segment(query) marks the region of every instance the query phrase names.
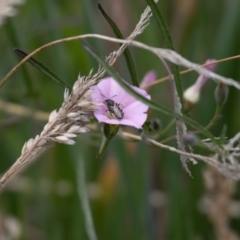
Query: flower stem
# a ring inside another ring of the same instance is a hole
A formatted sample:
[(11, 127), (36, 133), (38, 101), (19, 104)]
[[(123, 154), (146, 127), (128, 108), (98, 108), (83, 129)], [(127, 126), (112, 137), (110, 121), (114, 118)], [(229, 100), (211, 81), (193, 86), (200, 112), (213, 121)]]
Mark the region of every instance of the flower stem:
[(176, 120), (174, 119), (172, 120), (171, 120), (167, 126), (161, 131), (158, 137), (158, 139), (161, 137), (165, 136), (172, 128), (175, 124)]
[(214, 116), (213, 117), (209, 123), (205, 128), (205, 129), (209, 130), (211, 127), (217, 123), (219, 115), (221, 114), (222, 107), (218, 106), (217, 105)]
[(102, 157), (102, 156), (106, 151), (107, 147), (108, 147), (111, 140), (112, 139), (109, 139), (105, 137), (103, 137), (103, 138), (100, 149), (99, 150), (97, 154), (96, 153), (96, 158), (98, 159)]
[(119, 129), (119, 125), (115, 125), (107, 124), (105, 123), (103, 128), (104, 134), (104, 135), (100, 149), (96, 156), (97, 160), (98, 159), (104, 154), (106, 150), (109, 145), (109, 144), (112, 139), (117, 133)]

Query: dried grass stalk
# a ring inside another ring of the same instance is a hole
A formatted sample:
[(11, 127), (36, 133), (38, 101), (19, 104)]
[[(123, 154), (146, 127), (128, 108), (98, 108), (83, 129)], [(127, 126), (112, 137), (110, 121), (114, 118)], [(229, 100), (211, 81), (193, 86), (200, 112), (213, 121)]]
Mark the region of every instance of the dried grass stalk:
[[(229, 140), (227, 144), (220, 146), (223, 148), (219, 148), (209, 143), (209, 149), (216, 150), (216, 154), (210, 156), (206, 156), (180, 150), (174, 147), (166, 145), (149, 138), (144, 139), (148, 144), (153, 145), (158, 147), (175, 153), (185, 157), (189, 159), (194, 163), (198, 161), (202, 161), (214, 167), (220, 171), (223, 175), (234, 180), (240, 180), (240, 131), (236, 136)], [(138, 141), (142, 141), (142, 137), (126, 132), (119, 133), (123, 138)]]
[[(163, 63), (167, 71), (169, 76), (169, 80), (173, 98), (175, 112), (179, 114), (180, 115), (182, 115), (182, 107), (179, 96), (178, 95), (176, 84), (174, 78), (174, 76), (172, 75), (170, 70), (165, 60), (160, 57), (159, 57)], [(181, 120), (176, 119), (176, 132), (178, 147), (180, 151), (185, 152), (186, 152), (186, 149), (185, 142), (183, 139), (187, 134), (187, 128), (184, 122), (180, 121)], [(184, 155), (180, 155), (180, 157), (183, 167), (190, 176), (191, 176), (191, 173), (187, 166), (187, 161), (189, 160), (191, 161), (192, 159)]]
[(236, 190), (236, 183), (230, 179), (226, 178), (222, 175), (213, 167), (208, 165), (206, 169), (205, 169), (203, 173), (206, 191), (206, 192), (201, 205), (202, 205), (204, 211), (213, 225), (216, 237), (216, 239), (221, 240), (226, 240), (224, 239), (233, 240), (238, 240), (240, 239), (237, 235), (230, 227), (231, 214), (230, 210), (233, 204), (232, 199), (234, 194)]
[[(97, 108), (99, 103), (94, 102), (91, 97), (91, 92), (90, 87), (98, 82), (105, 72), (105, 69), (99, 66), (99, 68), (96, 74), (92, 75), (92, 70), (88, 76), (84, 77), (79, 76), (72, 89), (71, 94), (67, 88), (64, 93), (64, 101), (59, 111), (54, 110), (49, 116), (48, 122), (44, 127), (43, 131), (33, 139), (28, 140), (24, 145), (22, 149), (22, 154), (0, 180), (1, 188), (7, 180), (12, 175), (18, 170), (28, 163), (45, 150), (50, 147), (56, 142), (71, 145), (75, 143), (74, 138), (78, 135), (89, 131), (87, 125), (93, 116), (93, 110)], [(142, 15), (140, 20), (132, 34), (128, 38), (128, 40), (132, 40), (138, 35), (142, 33), (145, 27), (146, 27), (151, 16), (151, 11), (148, 6)], [(106, 59), (110, 66), (114, 64), (114, 63), (124, 50), (128, 46), (129, 42), (123, 44), (120, 48), (109, 55)]]

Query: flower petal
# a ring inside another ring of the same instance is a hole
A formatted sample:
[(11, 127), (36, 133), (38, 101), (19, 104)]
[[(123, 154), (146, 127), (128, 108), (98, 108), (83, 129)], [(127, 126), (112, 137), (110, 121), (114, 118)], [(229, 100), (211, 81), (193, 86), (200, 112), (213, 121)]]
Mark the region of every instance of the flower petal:
[[(148, 109), (149, 108), (148, 105), (147, 105), (143, 103), (138, 100), (135, 100), (134, 102), (123, 108), (124, 114), (133, 113), (145, 113)], [(151, 99), (150, 96), (147, 96), (147, 99)]]
[(117, 119), (109, 119), (106, 115), (99, 112), (94, 112), (95, 117), (96, 117), (99, 122), (103, 122), (111, 124), (120, 124), (119, 120)]
[(97, 84), (97, 88), (98, 88), (100, 94), (105, 95), (103, 96), (104, 99), (104, 96), (107, 98), (110, 98), (111, 96), (110, 97), (111, 93), (111, 86), (112, 82), (114, 82), (112, 77), (108, 77), (108, 78), (103, 79)]
[(104, 98), (101, 94), (101, 93), (98, 88), (97, 86), (93, 86), (90, 88), (93, 92), (91, 96), (93, 101), (100, 102), (104, 102)]
[(120, 119), (120, 124), (126, 125), (133, 126), (136, 128), (140, 129), (146, 120), (147, 118), (147, 114), (135, 114), (130, 117), (132, 118), (127, 119), (125, 118), (121, 120)]
[(155, 81), (157, 77), (156, 72), (154, 71), (150, 71), (146, 73), (143, 78), (140, 84), (140, 88), (143, 88), (147, 85)]

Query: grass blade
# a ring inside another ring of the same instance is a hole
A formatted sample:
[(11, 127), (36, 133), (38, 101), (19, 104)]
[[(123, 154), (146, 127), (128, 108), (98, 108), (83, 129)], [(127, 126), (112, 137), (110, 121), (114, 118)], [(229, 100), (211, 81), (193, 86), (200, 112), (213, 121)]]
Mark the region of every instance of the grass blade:
[[(164, 19), (161, 13), (157, 7), (154, 1), (155, 0), (146, 0), (149, 5), (150, 6), (154, 16), (156, 19), (159, 26), (162, 31), (167, 44), (168, 48), (172, 50), (175, 50), (173, 44), (170, 34), (170, 32)], [(179, 72), (179, 68), (177, 65), (173, 65), (174, 78), (178, 94), (180, 101), (183, 107), (183, 94), (180, 76)]]
[[(13, 19), (9, 19), (7, 25), (6, 29), (7, 33), (8, 41), (12, 46), (17, 45), (22, 45), (22, 43), (25, 42), (21, 40), (21, 32), (19, 31), (19, 27), (16, 27), (15, 23), (11, 20)], [(28, 95), (32, 98), (36, 98), (37, 94), (36, 88), (35, 90), (28, 70), (26, 67), (27, 66), (23, 66), (21, 70), (23, 75), (23, 81), (25, 84), (27, 92), (27, 96)]]
[[(124, 52), (123, 53), (127, 66), (128, 69), (131, 76), (132, 81), (133, 85), (138, 87), (139, 85), (137, 80), (137, 76), (134, 64), (129, 48), (126, 48)], [(98, 7), (104, 17), (111, 27), (117, 38), (121, 39), (125, 39), (124, 38), (121, 32), (117, 26), (114, 22), (107, 14), (102, 7), (99, 1), (98, 3)]]
[[(89, 199), (87, 191), (87, 185), (85, 173), (86, 171), (85, 167), (84, 158), (81, 154), (78, 160), (77, 158), (76, 165), (77, 180), (78, 194), (83, 213), (85, 224), (85, 226), (88, 237), (89, 240), (97, 240), (97, 237), (95, 229), (92, 215), (91, 210)], [(76, 153), (79, 154), (79, 153), (80, 152)]]
[[(38, 61), (33, 58), (31, 58), (26, 62), (28, 62), (33, 66), (43, 73), (49, 77), (57, 83), (64, 88), (70, 88), (65, 82), (58, 77), (55, 73), (50, 70), (44, 65)], [(13, 51), (18, 54), (21, 58), (24, 58), (29, 55), (28, 54), (21, 50), (17, 48), (14, 48)]]

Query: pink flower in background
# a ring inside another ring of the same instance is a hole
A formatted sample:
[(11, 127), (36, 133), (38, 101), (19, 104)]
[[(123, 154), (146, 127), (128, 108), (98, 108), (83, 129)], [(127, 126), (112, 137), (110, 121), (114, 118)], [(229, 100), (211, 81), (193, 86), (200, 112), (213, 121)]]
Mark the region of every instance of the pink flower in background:
[[(198, 78), (194, 84), (187, 89), (185, 91), (183, 96), (184, 96), (185, 101), (186, 101), (191, 104), (195, 104), (199, 101), (200, 97), (201, 90), (204, 85), (208, 79), (207, 77), (202, 74), (198, 77)], [(210, 71), (214, 71), (216, 67), (215, 59), (209, 59), (203, 64), (209, 64), (210, 65), (203, 67)], [(211, 64), (210, 63), (213, 63)]]
[[(146, 111), (148, 110), (148, 106), (135, 98), (124, 90), (112, 77), (108, 77), (103, 79), (96, 85), (91, 87), (93, 91), (92, 95), (92, 99), (100, 103), (103, 103), (98, 109), (93, 112), (95, 116), (99, 122), (104, 122), (110, 124), (115, 124), (119, 125), (119, 124), (131, 126), (140, 129), (146, 120), (147, 116)], [(148, 95), (146, 91), (137, 87), (131, 86), (133, 90), (140, 94), (150, 100), (150, 95)]]
[(147, 89), (150, 87), (146, 87), (147, 85), (152, 83), (156, 80), (157, 76), (155, 71), (148, 71), (144, 76), (140, 84), (140, 88), (143, 88)]

